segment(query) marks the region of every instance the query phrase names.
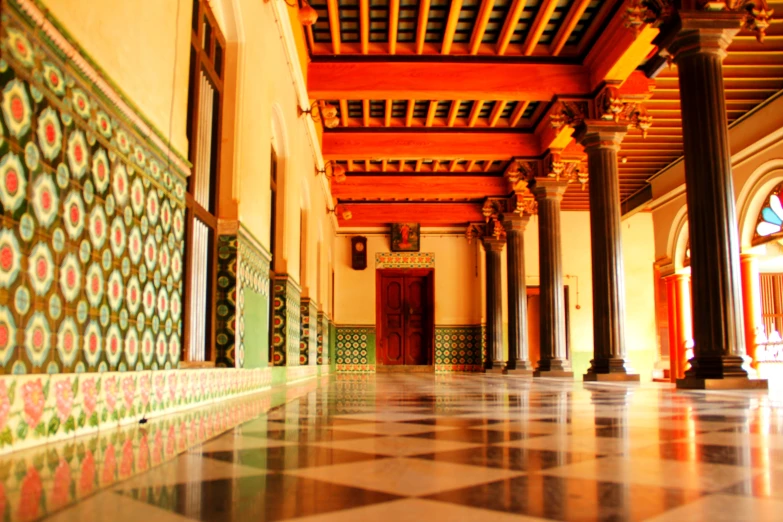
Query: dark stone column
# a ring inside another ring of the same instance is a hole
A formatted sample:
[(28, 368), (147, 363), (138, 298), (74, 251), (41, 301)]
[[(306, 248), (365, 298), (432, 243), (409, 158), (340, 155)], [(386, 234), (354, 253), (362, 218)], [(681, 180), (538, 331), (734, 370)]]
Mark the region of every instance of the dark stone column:
[(686, 190), (690, 237), (694, 350), (691, 367), (677, 384), (677, 388), (767, 388), (765, 380), (750, 380), (744, 365), (747, 359), (744, 345), (740, 273), (739, 245), (724, 93), (722, 63), (731, 40), (741, 27), (743, 18), (742, 14), (680, 11), (681, 29), (669, 49), (678, 67), (683, 131)]
[(560, 212), (560, 204), (567, 185), (567, 181), (553, 178), (537, 178), (533, 190), (538, 206), (539, 240), (540, 302), (540, 348), (541, 358), (534, 373), (535, 377), (573, 377), (570, 363), (566, 355), (565, 332), (565, 311), (562, 260)]
[(594, 356), (589, 369), (584, 377), (584, 381), (640, 381), (640, 376), (629, 369), (625, 344), (625, 293), (620, 220), (621, 216), (617, 156), (621, 142), (627, 130), (627, 125), (603, 120), (588, 120), (577, 128), (575, 138), (584, 146), (588, 159), (591, 241)]
[(508, 325), (509, 351), (508, 372), (517, 374), (532, 375), (533, 368), (529, 359), (528, 346), (527, 301), (524, 252), (524, 232), (529, 221), (529, 215), (512, 213), (503, 215), (503, 224), (507, 234), (508, 297), (509, 321)]
[(502, 293), (501, 270), (501, 254), (505, 241), (490, 236), (482, 240), (486, 255), (486, 311), (488, 356), (485, 367), (489, 371), (502, 373), (505, 369), (505, 363), (503, 355), (502, 322)]

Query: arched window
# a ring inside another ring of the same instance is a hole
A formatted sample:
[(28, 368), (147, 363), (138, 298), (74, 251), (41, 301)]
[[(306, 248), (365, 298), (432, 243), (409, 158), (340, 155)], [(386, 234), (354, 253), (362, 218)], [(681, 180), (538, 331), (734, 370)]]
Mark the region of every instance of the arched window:
[(187, 131), (189, 139), (189, 158), (193, 166), (186, 199), (187, 215), (187, 228), (186, 251), (187, 275), (185, 293), (186, 318), (184, 344), (184, 361), (201, 361), (214, 360), (215, 350), (215, 315), (216, 273), (217, 195), (220, 149), (220, 134), (223, 99), (223, 72), (226, 43), (206, 0), (193, 0), (193, 11), (191, 41)]
[(767, 197), (757, 219), (754, 236), (752, 242), (753, 246), (782, 238), (783, 236), (783, 205), (781, 201), (781, 189), (783, 189), (783, 182), (774, 187)]

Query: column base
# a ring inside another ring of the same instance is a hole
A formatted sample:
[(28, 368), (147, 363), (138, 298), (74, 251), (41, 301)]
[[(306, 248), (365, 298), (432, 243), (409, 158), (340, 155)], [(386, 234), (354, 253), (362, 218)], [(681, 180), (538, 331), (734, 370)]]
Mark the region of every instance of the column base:
[(506, 372), (505, 368), (504, 368), (500, 366), (493, 365), (493, 367), (485, 370), (485, 373), (490, 374), (505, 374)]
[(527, 369), (507, 369), (506, 374), (519, 377), (532, 377), (535, 371), (531, 368)]
[(740, 390), (745, 389), (768, 390), (768, 381), (765, 379), (750, 379), (746, 377), (706, 378), (692, 377), (686, 376), (685, 378), (676, 380), (676, 389), (704, 390)]
[(616, 372), (618, 373), (595, 373), (589, 372), (584, 375), (583, 380), (586, 382), (640, 382), (640, 374)]
[(540, 377), (563, 378), (568, 378), (573, 379), (575, 373), (569, 369), (551, 369), (547, 370), (543, 369), (538, 369), (534, 371), (533, 376), (537, 378)]
[(533, 364), (528, 360), (518, 360), (514, 361), (510, 361), (506, 369), (512, 370), (516, 370), (527, 371), (532, 372), (534, 369)]

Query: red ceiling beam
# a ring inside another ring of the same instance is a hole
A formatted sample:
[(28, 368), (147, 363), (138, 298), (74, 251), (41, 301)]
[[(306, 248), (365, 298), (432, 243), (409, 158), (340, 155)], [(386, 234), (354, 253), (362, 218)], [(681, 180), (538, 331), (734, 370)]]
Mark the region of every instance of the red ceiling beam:
[(326, 160), (403, 159), (415, 159), (419, 158), (443, 160), (463, 159), (468, 160), (507, 160), (513, 157), (536, 157), (542, 152), (539, 139), (535, 134), (482, 132), (383, 132), (341, 131), (323, 133), (323, 153)]
[(341, 200), (382, 199), (437, 199), (457, 199), (482, 198), (488, 196), (498, 197), (507, 195), (510, 191), (508, 181), (502, 177), (454, 175), (420, 175), (411, 173), (407, 175), (377, 175), (361, 176), (349, 175), (344, 183), (333, 183), (331, 190), (333, 196)]
[[(481, 210), (481, 205), (476, 203), (397, 203), (392, 202), (388, 203), (354, 203), (340, 204), (338, 210), (338, 217), (340, 226), (351, 227), (364, 227), (383, 226), (396, 222), (414, 222), (419, 223), (423, 226), (447, 226), (460, 225), (484, 220)], [(344, 220), (345, 211), (351, 212), (352, 220)]]
[(436, 62), (386, 62), (382, 61), (340, 62), (316, 61), (308, 64), (308, 92), (313, 99), (452, 99), (475, 100), (517, 100), (548, 101), (558, 94), (585, 95), (591, 92), (589, 69), (581, 65), (563, 64), (547, 64)]

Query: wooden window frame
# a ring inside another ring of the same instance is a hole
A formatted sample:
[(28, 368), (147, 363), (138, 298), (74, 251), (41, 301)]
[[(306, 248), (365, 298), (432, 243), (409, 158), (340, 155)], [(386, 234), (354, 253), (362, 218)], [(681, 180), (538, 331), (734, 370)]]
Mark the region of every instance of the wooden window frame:
[[(226, 41), (206, 0), (193, 0), (193, 24), (191, 24), (188, 117), (189, 158), (194, 167), (188, 182), (188, 189), (185, 197), (186, 209), (186, 230), (184, 284), (183, 354), (182, 359), (185, 363), (203, 361), (192, 361), (191, 316), (192, 293), (191, 274), (193, 263), (193, 223), (196, 218), (210, 230), (211, 238), (208, 247), (210, 257), (207, 262), (208, 279), (207, 290), (207, 322), (205, 332), (204, 362), (216, 361), (216, 309), (217, 287), (218, 213), (221, 141), (224, 111), (224, 91), (223, 76), (225, 67)], [(209, 146), (213, 148), (209, 173), (199, 172), (195, 165), (199, 152), (199, 102), (201, 95), (200, 76), (203, 71), (212, 84), (217, 98), (217, 124)], [(202, 206), (193, 195), (195, 181), (204, 175), (211, 175), (210, 183), (209, 208)], [(209, 28), (209, 44), (207, 49), (203, 49), (202, 42), (207, 32), (207, 23)]]

